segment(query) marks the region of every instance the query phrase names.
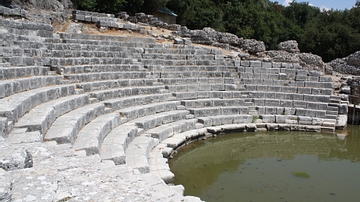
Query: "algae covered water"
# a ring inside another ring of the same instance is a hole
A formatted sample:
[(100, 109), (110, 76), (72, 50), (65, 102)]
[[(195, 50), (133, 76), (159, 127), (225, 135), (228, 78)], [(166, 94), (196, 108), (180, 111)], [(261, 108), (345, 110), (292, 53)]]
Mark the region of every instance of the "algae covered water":
[(360, 126), (348, 126), (348, 135), (345, 139), (341, 139), (331, 134), (300, 132), (278, 131), (259, 133), (233, 133), (202, 141), (183, 147), (169, 162), (172, 171), (175, 175), (174, 184), (182, 184), (185, 188), (185, 195), (197, 196), (208, 202), (216, 201), (237, 202), (289, 201), (294, 202), (312, 201), (321, 202), (339, 201), (346, 202), (360, 201)]

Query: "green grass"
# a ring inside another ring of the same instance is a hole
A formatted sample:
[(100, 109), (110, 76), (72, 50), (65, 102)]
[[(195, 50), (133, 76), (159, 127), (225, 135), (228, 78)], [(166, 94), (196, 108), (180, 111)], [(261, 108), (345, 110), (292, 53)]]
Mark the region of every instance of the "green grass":
[(293, 173), (296, 177), (305, 178), (310, 178), (310, 175), (304, 172), (293, 172)]

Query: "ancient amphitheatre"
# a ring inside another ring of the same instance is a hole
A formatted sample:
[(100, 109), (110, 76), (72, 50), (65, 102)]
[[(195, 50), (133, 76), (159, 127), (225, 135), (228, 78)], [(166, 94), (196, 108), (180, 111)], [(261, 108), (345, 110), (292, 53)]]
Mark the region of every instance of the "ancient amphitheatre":
[[(348, 98), (337, 94), (333, 76), (325, 74), (323, 65), (305, 59), (312, 55), (301, 54), (302, 62), (287, 61), (276, 61), (276, 51), (263, 56), (251, 50), (260, 43), (252, 41), (240, 48), (229, 50), (229, 44), (223, 43), (214, 47), (195, 44), (193, 39), (172, 34), (172, 30), (122, 21), (114, 16), (80, 11), (75, 11), (70, 15), (72, 19), (57, 27), (41, 22), (30, 21), (25, 10), (18, 8), (11, 9), (0, 5), (1, 59), (0, 80), (0, 200), (5, 201), (200, 201), (199, 197), (183, 196), (183, 187), (171, 185), (172, 174), (166, 161), (173, 151), (184, 143), (228, 131), (298, 130), (303, 131), (330, 132), (347, 127)], [(73, 26), (81, 26), (83, 30), (69, 31)], [(291, 46), (288, 53), (300, 55), (299, 51), (292, 52)]]

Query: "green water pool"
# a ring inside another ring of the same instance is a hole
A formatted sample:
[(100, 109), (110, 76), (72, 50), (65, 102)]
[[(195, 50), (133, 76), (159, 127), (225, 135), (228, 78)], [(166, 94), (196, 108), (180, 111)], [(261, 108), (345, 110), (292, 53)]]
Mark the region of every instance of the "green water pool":
[(181, 148), (169, 163), (171, 170), (175, 175), (174, 184), (182, 184), (185, 188), (185, 195), (197, 196), (208, 202), (216, 201), (237, 202), (264, 202), (278, 201), (301, 202), (305, 201), (328, 202), (353, 202), (360, 201), (360, 126), (348, 126), (346, 138), (339, 138), (335, 135), (331, 134), (300, 132), (278, 131), (255, 133), (234, 133), (220, 136), (191, 144)]

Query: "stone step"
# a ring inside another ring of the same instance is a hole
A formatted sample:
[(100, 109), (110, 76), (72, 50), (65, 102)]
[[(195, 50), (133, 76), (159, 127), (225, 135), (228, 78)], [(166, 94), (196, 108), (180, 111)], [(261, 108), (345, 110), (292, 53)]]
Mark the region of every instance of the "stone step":
[[(8, 97), (15, 94), (40, 88), (48, 86), (57, 85), (61, 83), (61, 77), (57, 76), (31, 76), (33, 77), (20, 78), (8, 80), (1, 80), (0, 83), (0, 99), (6, 97)], [(1, 68), (0, 71), (1, 73)]]
[(165, 96), (167, 92), (163, 92), (164, 88), (163, 86), (143, 86), (145, 87), (139, 86), (141, 87), (132, 87), (118, 88), (102, 90), (95, 91), (89, 92), (91, 98), (96, 98), (100, 101), (119, 98), (120, 97), (126, 97), (140, 95), (146, 95), (161, 94), (165, 94)]
[(126, 150), (126, 155), (125, 162), (126, 160), (126, 165), (131, 167), (131, 168), (139, 170), (140, 173), (149, 173), (150, 169), (149, 166), (148, 157), (150, 152), (159, 142), (159, 140), (151, 137), (143, 136), (139, 136), (134, 139), (128, 146)]
[(103, 160), (110, 160), (114, 161), (115, 165), (125, 164), (126, 162), (125, 161), (126, 157), (125, 152), (130, 142), (136, 137), (140, 135), (140, 132), (138, 132), (138, 127), (133, 124), (125, 123), (127, 124), (122, 124), (116, 127), (105, 137), (100, 149), (100, 158)]
[(72, 83), (76, 83), (87, 82), (105, 80), (125, 79), (135, 79), (146, 78), (146, 73), (144, 72), (104, 72), (100, 73), (92, 73), (74, 74), (70, 74), (64, 75), (64, 79), (68, 80)]
[(121, 97), (122, 98), (117, 98), (104, 101), (105, 106), (111, 108), (115, 111), (116, 110), (123, 109), (140, 105), (144, 105), (152, 103), (162, 102), (167, 100), (171, 94), (151, 94), (133, 95), (133, 97), (130, 93), (129, 95)]
[[(176, 134), (168, 138), (161, 142), (161, 144), (165, 145), (163, 147), (165, 146), (174, 150), (178, 148), (179, 146), (183, 145), (186, 141), (198, 138), (203, 136), (207, 133), (207, 129), (205, 128), (203, 129), (201, 129), (191, 130)], [(165, 153), (163, 152), (162, 152), (163, 154)]]
[(187, 100), (182, 100), (181, 103), (181, 105), (185, 106), (186, 109), (195, 108), (211, 107), (224, 106), (244, 106), (245, 104), (245, 100), (240, 98), (229, 98), (231, 99), (226, 98), (220, 99), (222, 98), (208, 98), (206, 99)]
[(148, 134), (150, 136), (154, 138), (159, 139), (160, 142), (166, 139), (167, 138), (179, 133), (190, 130), (196, 129), (196, 125), (198, 121), (198, 119), (187, 119), (185, 120), (181, 120), (173, 122), (168, 124), (164, 124), (154, 128), (144, 131), (144, 134)]
[(158, 81), (163, 83), (166, 85), (185, 85), (194, 84), (198, 85), (203, 84), (235, 84), (235, 79), (231, 77), (221, 77), (217, 78), (159, 78)]
[[(44, 65), (57, 66), (65, 66), (86, 65), (111, 65), (128, 64), (132, 64), (134, 60), (127, 58), (114, 58), (110, 57), (104, 58), (88, 58), (78, 57), (66, 58), (46, 57), (46, 61), (45, 59)], [(23, 60), (16, 58), (15, 58), (10, 61), (15, 61), (12, 63), (15, 63)], [(30, 63), (32, 63), (36, 62), (32, 60), (25, 64), (30, 65), (34, 65)], [(20, 63), (18, 64), (23, 64), (21, 63)]]
[(130, 122), (130, 123), (134, 123), (140, 128), (145, 129), (143, 130), (148, 130), (155, 127), (165, 124), (181, 120), (185, 119), (187, 117), (185, 116), (189, 114), (189, 111), (185, 110), (176, 110), (174, 111), (164, 112), (147, 116), (135, 119), (131, 121)]
[(84, 73), (103, 72), (128, 72), (128, 71), (132, 72), (137, 71), (141, 71), (145, 70), (141, 64), (135, 64), (134, 62), (131, 64), (127, 64), (107, 65), (102, 64), (96, 65), (84, 65), (64, 66), (60, 66), (56, 67), (57, 71), (61, 72), (64, 74), (71, 74)]
[(171, 72), (161, 72), (160, 74), (160, 78), (217, 78), (228, 77), (232, 77), (231, 73), (226, 71), (211, 71), (213, 72), (206, 71), (202, 71), (186, 72), (175, 71)]
[(249, 108), (245, 106), (223, 106), (221, 107), (214, 107), (196, 108), (189, 108), (190, 113), (194, 115), (196, 117), (203, 117), (221, 115), (231, 115), (244, 114), (248, 114), (249, 112)]
[(44, 135), (56, 118), (62, 115), (75, 109), (83, 106), (89, 104), (89, 95), (73, 95), (47, 102), (37, 106), (31, 110), (21, 118), (19, 120), (14, 127), (17, 128), (26, 128), (27, 132), (35, 131), (39, 131), (42, 136)]
[(228, 66), (215, 65), (211, 66), (191, 66), (187, 65), (175, 66), (171, 66), (153, 65), (147, 65), (146, 68), (148, 71), (155, 72), (194, 72), (198, 71), (205, 72), (216, 72), (221, 71), (225, 72), (229, 71), (229, 70)]
[(77, 151), (81, 150), (85, 150), (87, 155), (99, 154), (99, 151), (104, 139), (108, 134), (113, 129), (123, 122), (127, 122), (125, 118), (120, 118), (119, 112), (112, 112), (114, 113), (107, 114), (96, 118), (87, 124), (81, 129), (77, 135), (73, 145), (73, 148)]
[(96, 104), (87, 105), (83, 107), (73, 110), (70, 112), (59, 117), (54, 121), (52, 125), (46, 133), (44, 137), (44, 141), (56, 141), (58, 144), (73, 143), (77, 135), (81, 128), (95, 118), (104, 114), (104, 110), (105, 106), (103, 103), (94, 103)]
[(219, 115), (203, 117), (198, 117), (198, 121), (204, 125), (204, 127), (217, 126), (227, 124), (234, 124), (247, 123), (251, 123), (253, 120), (253, 115), (243, 114), (239, 114), (237, 115)]
[(77, 89), (82, 89), (86, 92), (88, 92), (100, 90), (115, 88), (131, 87), (150, 86), (161, 86), (157, 84), (157, 79), (118, 79), (114, 80), (96, 81), (88, 82), (84, 82), (76, 84)]
[(244, 97), (241, 92), (237, 91), (199, 91), (197, 92), (179, 92), (171, 93), (179, 100), (187, 100), (196, 99), (215, 98), (229, 99), (232, 98), (242, 98)]
[(145, 105), (131, 107), (119, 110), (121, 117), (125, 117), (128, 121), (145, 116), (163, 112), (175, 110), (178, 105), (180, 105), (180, 101), (168, 101), (170, 102), (165, 102), (153, 103)]
[(10, 96), (5, 99), (0, 99), (0, 114), (4, 114), (8, 119), (8, 121), (12, 121), (15, 122), (26, 113), (36, 106), (42, 103), (70, 95), (73, 95), (75, 92), (75, 85), (65, 85), (61, 86), (59, 85), (57, 86), (51, 86), (39, 88), (15, 94)]

